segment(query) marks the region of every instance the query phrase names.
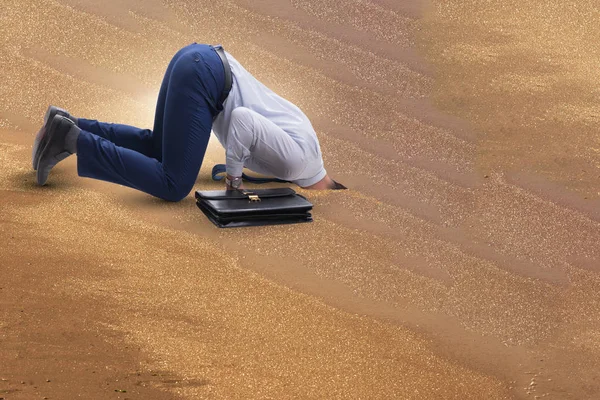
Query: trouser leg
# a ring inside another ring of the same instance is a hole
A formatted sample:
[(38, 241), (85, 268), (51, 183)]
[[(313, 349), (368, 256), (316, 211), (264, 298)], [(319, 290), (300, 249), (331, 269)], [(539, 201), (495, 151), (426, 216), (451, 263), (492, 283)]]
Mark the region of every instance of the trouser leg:
[(190, 192), (194, 184), (204, 156), (210, 135), (213, 116), (219, 112), (218, 100), (224, 85), (224, 73), (221, 61), (213, 50), (201, 44), (187, 47), (173, 64), (170, 78), (164, 90), (164, 104), (162, 118), (162, 162), (137, 151), (125, 148), (83, 129), (78, 140), (78, 169), (79, 175), (112, 182), (131, 187), (170, 201), (179, 201)]
[(162, 162), (162, 143), (164, 118), (166, 99), (173, 68), (176, 63), (184, 52), (188, 52), (191, 45), (180, 49), (171, 60), (165, 73), (158, 96), (153, 130), (139, 128), (127, 125), (106, 123), (82, 118), (78, 118), (78, 126), (82, 129), (108, 140), (114, 143), (118, 146), (130, 149), (156, 159)]
[(81, 129), (88, 132), (105, 139), (113, 143), (117, 146), (126, 148), (140, 153), (146, 156), (160, 160), (161, 156), (161, 145), (157, 146), (153, 131), (146, 129), (141, 129), (136, 127), (120, 124), (105, 123), (94, 120), (79, 118), (78, 125)]

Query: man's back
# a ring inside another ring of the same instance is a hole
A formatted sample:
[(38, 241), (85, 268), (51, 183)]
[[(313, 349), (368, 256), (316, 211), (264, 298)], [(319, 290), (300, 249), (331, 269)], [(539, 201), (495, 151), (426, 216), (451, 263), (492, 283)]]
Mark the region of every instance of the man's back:
[[(308, 117), (295, 105), (277, 94), (256, 79), (230, 54), (226, 53), (232, 73), (233, 83), (231, 91), (223, 106), (223, 110), (214, 121), (213, 130), (219, 141), (227, 151), (228, 167), (234, 164), (241, 164), (256, 172), (285, 179), (297, 179), (299, 184), (312, 184), (315, 179), (321, 179), (325, 174), (319, 142), (315, 131)], [(296, 145), (285, 144), (286, 139), (271, 129), (262, 124), (262, 129), (256, 127), (257, 116), (263, 117), (281, 129)], [(236, 137), (232, 138), (233, 132), (236, 117), (244, 116), (249, 120), (245, 123), (250, 127), (236, 129)], [(258, 140), (262, 142), (264, 150), (261, 155), (260, 146), (250, 146)], [(292, 170), (302, 172), (297, 177), (284, 172)], [(243, 113), (233, 111), (237, 110), (251, 110)], [(249, 126), (254, 126), (254, 130)]]

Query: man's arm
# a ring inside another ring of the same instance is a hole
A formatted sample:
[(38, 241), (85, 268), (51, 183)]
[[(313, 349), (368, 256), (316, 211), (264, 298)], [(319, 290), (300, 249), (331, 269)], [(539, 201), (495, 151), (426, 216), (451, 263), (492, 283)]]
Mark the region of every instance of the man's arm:
[(227, 177), (226, 182), (228, 190), (234, 189), (239, 178), (239, 185), (238, 189), (243, 189), (243, 185), (241, 181), (242, 172), (246, 161), (251, 155), (250, 149), (255, 139), (254, 125), (250, 110), (240, 107), (232, 112), (226, 151), (226, 167)]
[(243, 189), (242, 174), (245, 162), (250, 156), (249, 144), (252, 140), (252, 132), (241, 132), (237, 131), (235, 135), (231, 135), (228, 141), (228, 145), (226, 151), (226, 170), (227, 174), (226, 178), (227, 190), (238, 189)]

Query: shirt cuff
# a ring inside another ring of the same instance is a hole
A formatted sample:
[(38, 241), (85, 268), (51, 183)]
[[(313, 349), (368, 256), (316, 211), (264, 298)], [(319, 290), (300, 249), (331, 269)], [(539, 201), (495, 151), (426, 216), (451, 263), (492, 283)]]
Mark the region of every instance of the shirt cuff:
[(226, 173), (231, 176), (234, 177), (241, 177), (242, 175), (244, 164), (245, 163), (233, 160), (232, 160), (228, 158), (226, 161)]

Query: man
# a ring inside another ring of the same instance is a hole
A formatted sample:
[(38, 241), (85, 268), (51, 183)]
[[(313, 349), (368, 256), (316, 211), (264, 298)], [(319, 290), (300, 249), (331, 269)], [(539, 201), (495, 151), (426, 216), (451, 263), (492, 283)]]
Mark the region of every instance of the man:
[(153, 131), (145, 130), (125, 125), (111, 124), (74, 117), (64, 110), (54, 107), (48, 109), (43, 125), (36, 137), (33, 148), (33, 166), (37, 171), (37, 184), (44, 185), (52, 168), (64, 158), (76, 153), (78, 157), (77, 166), (79, 175), (125, 185), (169, 201), (181, 201), (192, 190), (202, 163), (212, 128), (226, 151), (227, 189), (242, 189), (241, 175), (244, 166), (256, 172), (293, 182), (306, 189), (340, 189), (345, 188), (331, 179), (324, 168), (319, 142), (310, 121), (299, 108), (276, 94), (258, 81), (229, 54), (220, 47), (194, 43), (180, 50), (169, 64), (159, 93)]

